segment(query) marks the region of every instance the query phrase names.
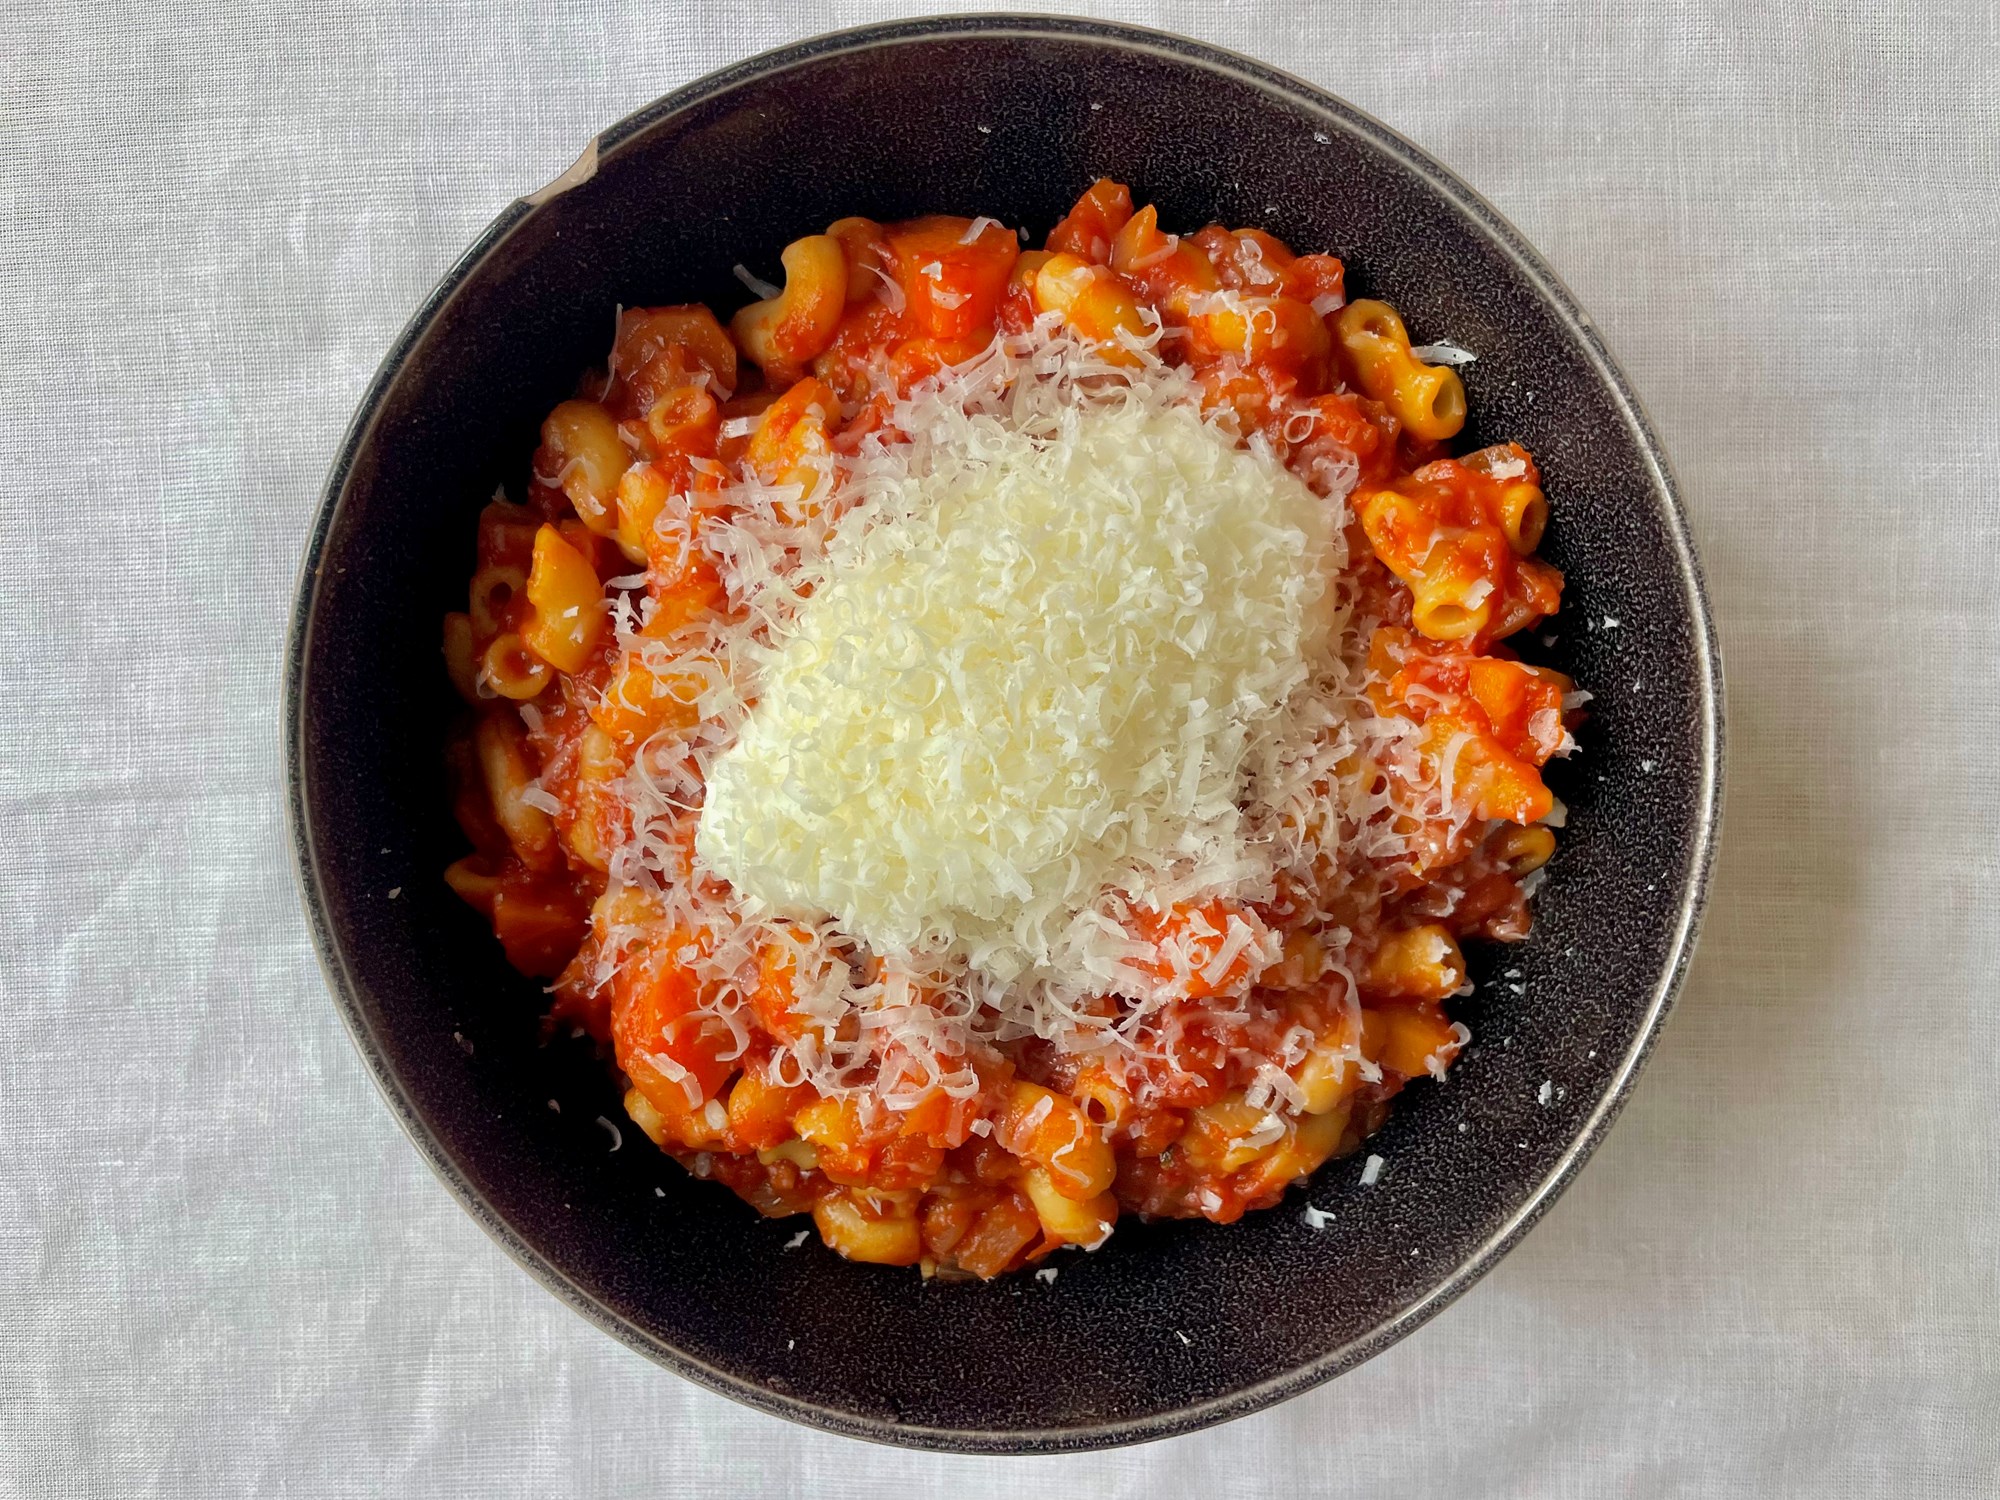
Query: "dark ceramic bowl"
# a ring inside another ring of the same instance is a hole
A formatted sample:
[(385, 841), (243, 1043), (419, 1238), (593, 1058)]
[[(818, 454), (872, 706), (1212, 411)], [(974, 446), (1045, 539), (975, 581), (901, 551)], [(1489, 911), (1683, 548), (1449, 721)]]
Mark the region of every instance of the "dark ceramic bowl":
[[(288, 661), (288, 751), (293, 828), (311, 925), (345, 1019), (396, 1116), (466, 1209), (542, 1283), (612, 1335), (683, 1375), (754, 1406), (846, 1434), (925, 1447), (1006, 1451), (1086, 1448), (1165, 1436), (1249, 1412), (1328, 1380), (1384, 1348), (1462, 1294), (1541, 1214), (1607, 1129), (1668, 1007), (1693, 942), (1719, 801), (1720, 675), (1700, 580), (1664, 459), (1625, 381), (1567, 291), (1510, 226), (1439, 164), (1374, 120), (1270, 67), (1170, 36), (1080, 21), (991, 17), (890, 24), (804, 42), (704, 78), (606, 131), (558, 184), (508, 207), (436, 289), (387, 357), (340, 448), (305, 561)], [(1099, 1254), (1064, 1258), (1059, 1279), (928, 1286), (914, 1272), (847, 1263), (680, 1170), (630, 1130), (616, 1153), (598, 1119), (621, 1115), (612, 1081), (582, 1050), (536, 1045), (542, 994), (505, 965), (483, 922), (446, 891), (439, 872), (463, 847), (445, 807), (439, 748), (453, 704), (436, 647), (440, 614), (463, 603), (476, 512), (500, 482), (520, 493), (540, 418), (605, 347), (614, 304), (743, 301), (732, 263), (773, 267), (782, 244), (844, 215), (991, 214), (1043, 233), (1096, 175), (1126, 180), (1170, 225), (1259, 224), (1298, 248), (1340, 253), (1358, 292), (1388, 297), (1421, 341), (1449, 336), (1480, 356), (1465, 373), (1474, 443), (1518, 437), (1542, 462), (1554, 513), (1544, 550), (1570, 580), (1546, 659), (1598, 694), (1581, 755), (1552, 778), (1571, 815), (1526, 945), (1473, 956), (1481, 987), (1464, 1012), (1478, 1038), (1446, 1086), (1409, 1089), (1372, 1147), (1387, 1163), (1371, 1188), (1353, 1158), (1331, 1164), (1284, 1205), (1231, 1226), (1126, 1223)], [(1306, 1199), (1334, 1214), (1317, 1230), (1300, 1213)]]

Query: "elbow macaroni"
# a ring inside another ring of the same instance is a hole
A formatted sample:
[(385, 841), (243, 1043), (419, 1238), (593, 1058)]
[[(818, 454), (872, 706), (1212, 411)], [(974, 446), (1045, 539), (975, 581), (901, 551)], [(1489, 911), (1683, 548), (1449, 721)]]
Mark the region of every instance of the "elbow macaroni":
[(1463, 428), (1467, 408), (1462, 382), (1451, 367), (1424, 365), (1413, 353), (1403, 319), (1386, 302), (1364, 299), (1351, 303), (1340, 312), (1337, 323), (1339, 341), (1362, 389), (1373, 399), (1386, 403), (1406, 430), (1424, 441), (1437, 442), (1453, 437)]
[(1104, 357), (1115, 364), (1137, 364), (1137, 357), (1127, 341), (1142, 339), (1148, 331), (1139, 303), (1129, 288), (1113, 272), (1070, 255), (1054, 254), (1035, 273), (1034, 298), (1038, 310), (1057, 313), (1080, 336), (1098, 345)]
[(615, 530), (615, 501), (618, 485), (631, 459), (615, 419), (598, 403), (586, 400), (571, 400), (558, 405), (543, 424), (541, 457), (536, 470), (567, 497), (579, 519), (592, 530), (608, 535)]
[(602, 637), (606, 607), (602, 588), (590, 562), (553, 527), (545, 525), (538, 531), (534, 544), (533, 567), (525, 589), (532, 609), (520, 635), (525, 646), (550, 665), (569, 674), (580, 671)]
[(824, 351), (831, 342), (847, 302), (848, 268), (840, 240), (828, 234), (807, 236), (787, 246), (782, 256), (786, 280), (780, 295), (745, 308), (731, 321), (731, 333), (742, 352), (768, 374), (775, 369), (793, 371)]

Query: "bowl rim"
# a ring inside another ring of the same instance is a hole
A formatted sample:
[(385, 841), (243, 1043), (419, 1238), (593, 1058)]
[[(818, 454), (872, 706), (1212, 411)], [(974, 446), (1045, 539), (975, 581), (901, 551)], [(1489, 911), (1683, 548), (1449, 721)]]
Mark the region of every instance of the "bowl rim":
[[(571, 1308), (619, 1342), (697, 1385), (763, 1412), (846, 1437), (905, 1447), (958, 1453), (1050, 1453), (1094, 1450), (1182, 1435), (1262, 1410), (1342, 1375), (1414, 1331), (1468, 1291), (1526, 1234), (1570, 1184), (1621, 1111), (1686, 978), (1706, 904), (1724, 796), (1725, 687), (1719, 641), (1676, 481), (1652, 422), (1586, 311), (1544, 259), (1498, 210), (1428, 152), (1387, 125), (1308, 81), (1230, 49), (1156, 29), (1079, 17), (992, 13), (905, 18), (820, 34), (744, 58), (677, 88), (595, 134), (570, 168), (542, 188), (512, 200), (453, 263), (401, 330), (373, 375), (336, 450), (299, 566), (284, 654), (281, 728), (287, 829), (300, 899), (326, 985), (377, 1089), (421, 1157), (470, 1216), (521, 1268)], [(600, 158), (660, 121), (740, 86), (826, 57), (923, 41), (1008, 37), (1060, 40), (1165, 57), (1244, 82), (1371, 145), (1422, 179), (1487, 237), (1571, 334), (1636, 439), (1666, 526), (1688, 609), (1700, 686), (1697, 807), (1686, 880), (1668, 950), (1632, 1043), (1595, 1107), (1517, 1209), (1425, 1296), (1382, 1324), (1305, 1364), (1227, 1394), (1138, 1418), (1056, 1427), (1001, 1429), (919, 1426), (784, 1395), (694, 1356), (603, 1305), (502, 1219), (459, 1167), (403, 1085), (367, 1022), (323, 893), (304, 769), (308, 656), (325, 548), (356, 460), (414, 346), (481, 265), (536, 209), (594, 175)]]

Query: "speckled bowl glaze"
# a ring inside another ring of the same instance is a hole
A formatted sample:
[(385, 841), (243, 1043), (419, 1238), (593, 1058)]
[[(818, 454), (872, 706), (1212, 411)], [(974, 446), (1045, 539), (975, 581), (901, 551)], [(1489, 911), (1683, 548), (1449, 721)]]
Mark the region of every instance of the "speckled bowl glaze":
[[(339, 1006), (391, 1109), (466, 1209), (536, 1278), (610, 1334), (692, 1380), (767, 1411), (858, 1437), (942, 1449), (1051, 1452), (1159, 1438), (1250, 1412), (1345, 1372), (1442, 1310), (1527, 1230), (1602, 1137), (1667, 1011), (1693, 942), (1720, 798), (1720, 673), (1700, 579), (1666, 465), (1628, 386), (1567, 291), (1511, 227), (1440, 165), (1370, 117), (1267, 66), (1175, 37), (1082, 21), (991, 17), (889, 24), (803, 42), (702, 79), (607, 130), (558, 184), (508, 207), (436, 289), (390, 352), (340, 447), (305, 558), (286, 670), (290, 807), (307, 912)], [(1059, 1279), (926, 1285), (915, 1272), (847, 1263), (668, 1162), (631, 1129), (615, 1153), (604, 1120), (621, 1118), (613, 1082), (583, 1049), (538, 1046), (539, 987), (508, 969), (483, 922), (447, 892), (439, 872), (463, 848), (446, 807), (439, 749), (453, 704), (436, 649), (440, 614), (463, 603), (476, 511), (501, 482), (520, 494), (539, 419), (607, 345), (614, 304), (745, 300), (731, 263), (774, 265), (778, 247), (845, 214), (989, 213), (1042, 234), (1096, 175), (1125, 180), (1172, 225), (1259, 224), (1298, 248), (1338, 252), (1358, 293), (1387, 296), (1422, 341), (1448, 337), (1471, 349), (1469, 445), (1513, 436), (1542, 462), (1554, 512), (1544, 551), (1569, 577), (1552, 643), (1527, 648), (1597, 694), (1580, 757), (1551, 776), (1571, 815), (1526, 945), (1472, 955), (1480, 990), (1460, 1011), (1477, 1036), (1445, 1087), (1410, 1088), (1372, 1147), (1387, 1163), (1372, 1187), (1353, 1158), (1331, 1164), (1282, 1206), (1230, 1226), (1125, 1223), (1100, 1253), (1061, 1257)], [(1309, 1227), (1307, 1200), (1333, 1216)]]

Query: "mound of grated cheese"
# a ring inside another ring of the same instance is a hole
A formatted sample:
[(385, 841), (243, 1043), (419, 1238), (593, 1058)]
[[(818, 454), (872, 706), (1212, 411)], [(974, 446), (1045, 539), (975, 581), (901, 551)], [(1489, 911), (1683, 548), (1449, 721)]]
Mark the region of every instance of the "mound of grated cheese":
[[(1135, 339), (1136, 364), (1114, 363), (1048, 318), (906, 392), (875, 371), (888, 420), (839, 451), (817, 455), (814, 493), (734, 467), (711, 502), (686, 496), (661, 513), (655, 544), (700, 552), (723, 581), (729, 607), (658, 633), (645, 600), (625, 595), (613, 608), (620, 650), (687, 685), (701, 720), (659, 730), (612, 789), (627, 819), (609, 855), (610, 888), (589, 982), (601, 988), (663, 932), (680, 934), (704, 1015), (749, 1047), (763, 955), (773, 946), (795, 953), (794, 1009), (818, 1023), (771, 1058), (774, 1080), (907, 1109), (938, 1087), (955, 1099), (978, 1094), (977, 1051), (1030, 1037), (1120, 1069), (1143, 1099), (1156, 1085), (1125, 1065), (1171, 1058), (1175, 1028), (1162, 1022), (1192, 957), (1179, 943), (1135, 938), (1132, 907), (1285, 898), (1320, 935), (1328, 975), (1350, 974), (1352, 922), (1370, 920), (1426, 818), (1451, 816), (1450, 789), (1423, 764), (1415, 722), (1377, 714), (1365, 691), (1369, 616), (1345, 551), (1353, 455), (1289, 424), (1278, 446), (1213, 425), (1192, 376)], [(1278, 958), (1278, 939), (1233, 919), (1207, 963), (1219, 972), (1252, 946), (1250, 975)], [(1297, 1107), (1293, 1048), (1260, 1072), (1247, 1097), (1258, 1108)], [(1261, 1003), (1247, 981), (1200, 1005), (1221, 1026), (1244, 1023)]]
[(1189, 865), (1219, 889), (1267, 872), (1239, 806), (1247, 759), (1282, 725), (1279, 711), (1328, 651), (1330, 506), (1265, 450), (1247, 451), (1186, 400), (1122, 399), (1069, 405), (1039, 432), (990, 418), (910, 473), (872, 475), (875, 520), (829, 546), (830, 574), (772, 641), (755, 705), (733, 745), (711, 764), (696, 850), (743, 897), (779, 914), (833, 919), (879, 952), (952, 952), (1001, 982), (1074, 964), (1078, 915), (1107, 891), (1141, 896)]

